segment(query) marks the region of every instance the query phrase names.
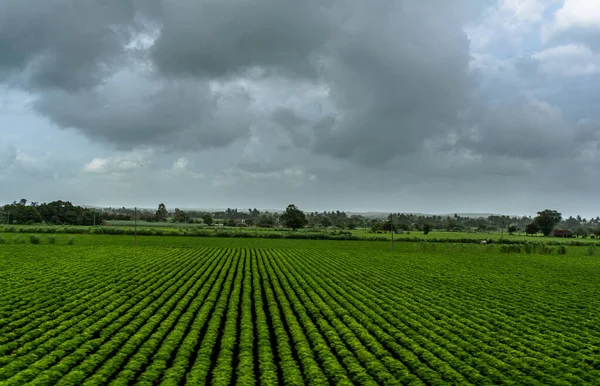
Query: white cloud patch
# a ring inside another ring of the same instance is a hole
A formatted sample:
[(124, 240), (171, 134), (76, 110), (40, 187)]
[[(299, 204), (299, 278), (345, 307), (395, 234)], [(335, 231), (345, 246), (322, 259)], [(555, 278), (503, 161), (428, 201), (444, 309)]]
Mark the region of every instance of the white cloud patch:
[(596, 28), (600, 27), (600, 7), (597, 0), (565, 0), (563, 7), (558, 10), (555, 14), (555, 28), (559, 30), (565, 30), (574, 27), (591, 27)]
[(539, 60), (541, 70), (549, 74), (559, 76), (578, 76), (594, 74), (600, 72), (600, 55), (595, 55), (590, 48), (584, 45), (571, 43), (546, 49), (532, 55), (535, 59)]
[(150, 150), (145, 152), (136, 152), (124, 155), (120, 155), (103, 158), (95, 158), (84, 166), (83, 171), (87, 173), (98, 174), (117, 174), (130, 173), (147, 167), (151, 164), (150, 157), (152, 153)]
[(476, 52), (488, 50), (488, 49), (507, 46), (512, 49), (521, 49), (526, 42), (526, 35), (533, 30), (543, 19), (543, 15), (550, 2), (546, 0), (498, 0), (495, 4), (487, 9), (484, 13), (479, 23), (469, 26), (466, 30), (471, 41), (472, 49)]
[(181, 157), (176, 160), (173, 165), (173, 170), (181, 172), (186, 170), (189, 164), (189, 162), (185, 157)]

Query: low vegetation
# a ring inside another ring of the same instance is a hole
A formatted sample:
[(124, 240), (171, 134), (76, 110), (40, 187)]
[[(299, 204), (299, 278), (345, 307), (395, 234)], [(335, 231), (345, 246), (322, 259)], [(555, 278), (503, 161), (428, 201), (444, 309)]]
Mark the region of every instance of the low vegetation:
[(4, 281), (0, 300), (0, 383), (5, 384), (200, 384), (330, 384), (598, 384), (600, 380), (597, 321), (600, 261), (585, 255), (585, 248), (569, 250), (568, 256), (500, 253), (495, 246), (466, 244), (403, 243), (393, 254), (381, 243), (280, 240), (188, 239), (203, 247), (175, 248), (167, 243), (178, 238), (148, 238), (164, 245), (143, 247), (95, 246), (3, 245), (0, 249), (0, 272)]

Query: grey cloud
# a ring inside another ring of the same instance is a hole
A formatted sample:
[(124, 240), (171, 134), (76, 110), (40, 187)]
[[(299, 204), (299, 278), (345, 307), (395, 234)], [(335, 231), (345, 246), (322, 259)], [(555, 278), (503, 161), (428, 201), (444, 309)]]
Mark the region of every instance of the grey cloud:
[(151, 2), (142, 3), (134, 0), (113, 0), (103, 1), (89, 0), (74, 2), (63, 0), (36, 1), (30, 0), (5, 0), (0, 5), (0, 77), (15, 77), (16, 81), (28, 88), (55, 88), (75, 90), (95, 85), (108, 75), (124, 50), (124, 46), (131, 37), (136, 28), (136, 16), (140, 11), (147, 10)]
[(0, 169), (6, 169), (12, 166), (15, 162), (17, 157), (16, 148), (11, 144), (0, 141)]
[(473, 150), (478, 154), (482, 154), (515, 157), (526, 159), (565, 157), (574, 155), (582, 138), (577, 135), (585, 134), (567, 121), (559, 109), (545, 102), (534, 100), (527, 100), (519, 99), (512, 104), (491, 110), (486, 110), (481, 117), (474, 131), (461, 137), (456, 144), (460, 147), (465, 147)]
[(462, 19), (450, 15), (461, 14), (450, 2), (438, 2), (433, 12), (430, 4), (410, 2), (366, 4), (353, 8), (341, 31), (328, 46), (330, 54), (325, 60), (322, 79), (331, 88), (331, 96), (341, 112), (334, 127), (328, 130), (321, 128), (317, 134), (320, 140), (315, 147), (316, 152), (353, 160), (366, 165), (376, 165), (387, 161), (399, 154), (413, 153), (419, 150), (426, 138), (460, 125), (459, 113), (468, 106), (469, 94), (474, 84), (469, 71), (469, 42), (461, 26)]
[(594, 26), (585, 27), (573, 26), (572, 27), (555, 32), (549, 37), (549, 42), (556, 44), (560, 44), (569, 43), (574, 41), (583, 43), (590, 47), (596, 53), (600, 52), (600, 27)]
[(152, 50), (154, 59), (161, 70), (167, 73), (212, 77), (217, 77), (242, 72), (256, 66), (290, 75), (316, 75), (314, 53), (322, 48), (333, 28), (327, 6), (330, 2), (313, 0), (286, 2), (275, 0), (247, 1), (243, 0), (210, 0), (204, 1), (182, 0), (168, 0), (163, 2), (162, 29), (161, 34)]
[(125, 73), (117, 76), (110, 80), (101, 88), (76, 92), (69, 92), (56, 90), (43, 92), (34, 105), (35, 109), (61, 127), (68, 128), (75, 128), (90, 138), (94, 138), (116, 146), (119, 149), (129, 149), (141, 146), (152, 146), (165, 149), (202, 149), (225, 146), (238, 138), (247, 136), (250, 122), (252, 118), (248, 110), (249, 96), (242, 90), (225, 93), (212, 91), (208, 83), (204, 81), (174, 81), (168, 82), (138, 74)]

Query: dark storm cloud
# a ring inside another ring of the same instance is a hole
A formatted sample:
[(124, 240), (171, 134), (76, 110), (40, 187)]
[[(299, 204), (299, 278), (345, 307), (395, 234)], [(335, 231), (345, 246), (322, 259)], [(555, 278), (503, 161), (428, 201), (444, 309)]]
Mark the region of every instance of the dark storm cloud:
[(205, 1), (183, 0), (168, 0), (163, 2), (162, 29), (161, 34), (152, 50), (153, 57), (160, 69), (167, 73), (214, 77), (225, 76), (257, 66), (289, 75), (315, 75), (315, 55), (323, 46), (334, 28), (331, 18), (330, 1), (318, 1), (314, 0), (296, 1), (262, 0), (258, 1), (236, 0), (211, 0)]
[[(84, 91), (80, 92), (51, 91), (42, 93), (35, 105), (36, 110), (48, 117), (60, 127), (69, 128), (76, 128), (88, 137), (114, 144), (120, 149), (128, 149), (143, 145), (169, 150), (203, 149), (224, 146), (236, 139), (247, 135), (249, 123), (253, 120), (247, 109), (249, 98), (242, 90), (225, 94), (213, 93), (206, 82), (158, 82), (144, 78), (138, 78), (126, 74), (110, 81), (101, 91), (93, 92)], [(122, 87), (129, 91), (118, 91)]]
[[(269, 121), (291, 137), (294, 146), (374, 168), (393, 159), (421, 153), (428, 141), (456, 135), (460, 138), (445, 145), (497, 157), (542, 158), (548, 155), (569, 156), (594, 133), (578, 132), (573, 117), (565, 117), (548, 106), (525, 103), (521, 106), (487, 107), (484, 101), (476, 101), (478, 80), (470, 67), (471, 57), (469, 41), (463, 29), (466, 20), (490, 2), (472, 1), (307, 1), (285, 2), (272, 0), (252, 1), (238, 0), (224, 1), (158, 0), (151, 2), (112, 0), (75, 2), (56, 0), (42, 2), (10, 0), (0, 4), (0, 75), (15, 80), (38, 96), (32, 107), (59, 127), (75, 129), (87, 137), (109, 143), (120, 149), (148, 146), (172, 150), (223, 147), (249, 135), (251, 126)], [(277, 100), (263, 102), (274, 104), (258, 108), (267, 117), (259, 120), (251, 109), (252, 96), (241, 84), (244, 79), (263, 79), (276, 74), (327, 89), (330, 106), (319, 115), (304, 113), (293, 103), (281, 108)], [(526, 57), (515, 64), (522, 76), (537, 72), (538, 61)], [(135, 38), (150, 39), (149, 47), (131, 51), (124, 47)], [(155, 43), (144, 33), (155, 34)]]
[(435, 7), (423, 2), (384, 2), (373, 4), (369, 3), (357, 8), (330, 46), (332, 54), (328, 60), (324, 76), (331, 88), (333, 97), (343, 112), (337, 126), (324, 136), (315, 150), (322, 153), (330, 153), (338, 157), (354, 159), (361, 163), (370, 165), (382, 163), (397, 155), (418, 151), (424, 139), (453, 128), (460, 124), (459, 113), (468, 106), (469, 93), (473, 85), (468, 69), (469, 59), (469, 42), (462, 28), (458, 6), (449, 2), (436, 2)]
[(124, 0), (95, 1), (91, 0), (78, 1), (54, 0), (37, 1), (33, 0), (4, 0), (0, 5), (0, 78), (16, 77), (11, 81), (23, 84), (28, 88), (55, 88), (69, 90), (75, 90), (95, 85), (110, 73), (136, 27), (135, 15), (147, 14), (151, 1), (140, 7), (141, 2)]

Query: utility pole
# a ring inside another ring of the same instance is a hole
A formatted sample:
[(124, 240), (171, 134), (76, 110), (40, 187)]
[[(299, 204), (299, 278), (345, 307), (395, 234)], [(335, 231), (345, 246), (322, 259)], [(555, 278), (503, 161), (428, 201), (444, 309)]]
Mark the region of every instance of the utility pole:
[(136, 248), (137, 246), (137, 207), (135, 207), (134, 210), (134, 242)]

